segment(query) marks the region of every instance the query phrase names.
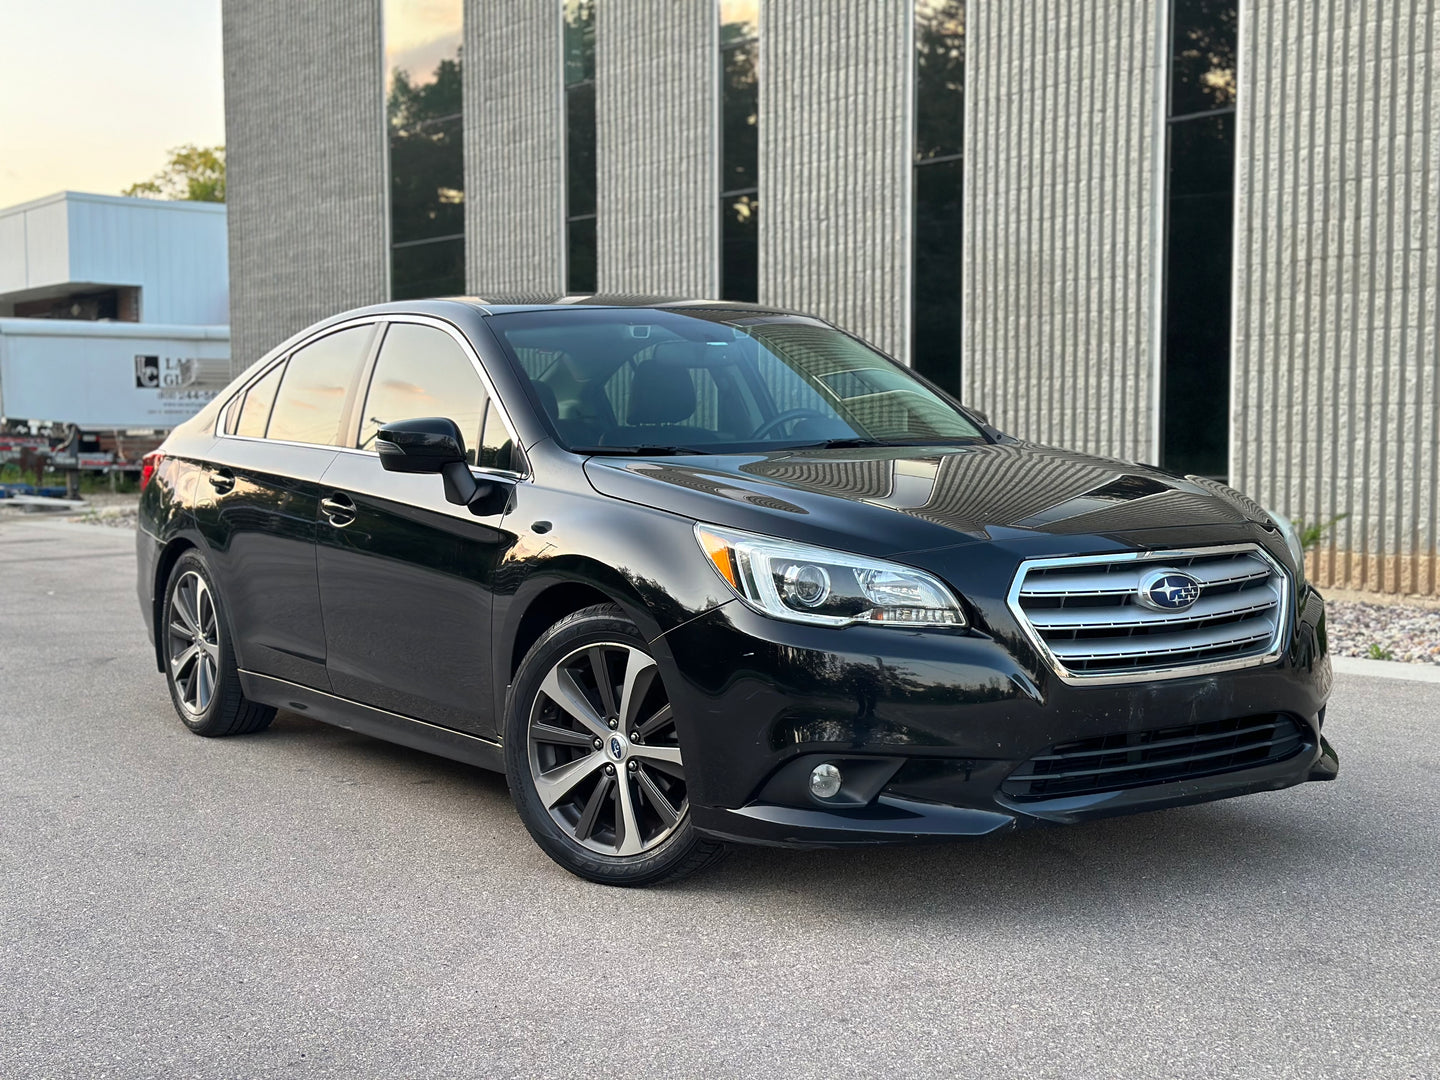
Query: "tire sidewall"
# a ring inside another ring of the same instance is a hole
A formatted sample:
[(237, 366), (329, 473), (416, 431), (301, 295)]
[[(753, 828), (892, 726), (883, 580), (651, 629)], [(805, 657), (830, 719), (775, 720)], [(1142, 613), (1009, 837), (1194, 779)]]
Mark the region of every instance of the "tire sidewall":
[[(588, 645), (619, 641), (655, 656), (635, 624), (618, 607), (602, 606), (587, 609), (561, 620), (538, 640), (521, 663), (507, 699), (504, 738), (507, 779), (519, 815), (535, 842), (555, 861), (575, 874), (603, 884), (644, 884), (666, 877), (692, 854), (698, 841), (688, 811), (673, 833), (652, 850), (631, 856), (603, 856), (580, 846), (562, 832), (535, 791), (529, 763), (529, 723), (534, 702), (545, 676), (560, 659)], [(662, 667), (659, 676), (663, 684), (667, 681)]]

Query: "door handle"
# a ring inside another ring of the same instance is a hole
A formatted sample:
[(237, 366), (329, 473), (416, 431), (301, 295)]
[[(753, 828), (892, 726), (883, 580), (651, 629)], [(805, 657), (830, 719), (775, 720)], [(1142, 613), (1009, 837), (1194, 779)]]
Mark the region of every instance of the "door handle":
[(322, 512), (334, 527), (344, 527), (354, 522), (356, 518), (356, 509), (353, 501), (343, 494), (337, 494), (321, 498), (320, 507)]
[(229, 492), (235, 487), (235, 476), (229, 470), (217, 470), (209, 473), (208, 480), (213, 489), (221, 495)]

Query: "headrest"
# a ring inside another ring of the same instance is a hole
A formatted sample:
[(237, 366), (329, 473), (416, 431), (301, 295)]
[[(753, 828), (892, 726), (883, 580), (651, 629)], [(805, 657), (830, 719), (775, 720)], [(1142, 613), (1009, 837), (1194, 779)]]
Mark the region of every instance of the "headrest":
[(691, 417), (697, 409), (697, 396), (690, 370), (704, 358), (704, 343), (677, 341), (657, 344), (650, 357), (638, 365), (633, 376), (626, 422), (630, 425), (675, 424)]

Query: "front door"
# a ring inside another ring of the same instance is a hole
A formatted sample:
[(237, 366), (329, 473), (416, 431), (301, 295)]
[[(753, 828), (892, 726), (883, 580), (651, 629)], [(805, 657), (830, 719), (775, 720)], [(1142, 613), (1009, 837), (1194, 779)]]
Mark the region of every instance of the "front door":
[(370, 446), (383, 423), (429, 416), (448, 416), (462, 429), (472, 466), (509, 471), (511, 450), (507, 430), (490, 401), (471, 353), (457, 333), (428, 323), (390, 323), (364, 395), (354, 448), (340, 452), (322, 479), (318, 535), (318, 575), (326, 635), (327, 671), (335, 694), (406, 716), (491, 738), (496, 734), (490, 638), (495, 570), (515, 538), (504, 529), (503, 513), (480, 517), (445, 500), (440, 476), (385, 472)]

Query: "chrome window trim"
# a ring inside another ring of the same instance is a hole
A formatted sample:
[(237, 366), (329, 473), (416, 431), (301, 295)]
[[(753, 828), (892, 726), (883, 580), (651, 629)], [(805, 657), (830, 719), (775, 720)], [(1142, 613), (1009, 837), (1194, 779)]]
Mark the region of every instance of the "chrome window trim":
[[(1247, 543), (1176, 549), (1159, 549), (1100, 555), (1037, 558), (1023, 560), (1017, 569), (1007, 596), (1007, 606), (1027, 641), (1061, 681), (1073, 686), (1100, 686), (1177, 679), (1262, 666), (1279, 661), (1288, 643), (1296, 583), (1284, 566), (1259, 544)], [(1059, 566), (1075, 566), (1149, 562), (1164, 563), (1170, 560), (1241, 553), (1257, 555), (1270, 566), (1280, 581), (1279, 609), (1276, 616), (1276, 627), (1270, 647), (1264, 654), (1128, 673), (1077, 674), (1069, 670), (1050, 649), (1021, 606), (1020, 593), (1030, 570)]]
[[(443, 319), (423, 314), (394, 313), (354, 318), (325, 328), (299, 342), (262, 368), (233, 393), (219, 411), (214, 436), (220, 438), (287, 446), (314, 447), (378, 458), (378, 452), (366, 449), (229, 434), (223, 430), (224, 419), (231, 402), (299, 350), (335, 332), (363, 325), (379, 326), (394, 323), (411, 323), (430, 326), (445, 332), (456, 341), (478, 375), (490, 401), (494, 405), (514, 447), (525, 453), (506, 405), (498, 394), (475, 349), (459, 328)], [(534, 479), (530, 472), (471, 466), (471, 472), (522, 480)]]

